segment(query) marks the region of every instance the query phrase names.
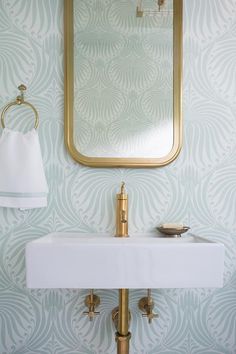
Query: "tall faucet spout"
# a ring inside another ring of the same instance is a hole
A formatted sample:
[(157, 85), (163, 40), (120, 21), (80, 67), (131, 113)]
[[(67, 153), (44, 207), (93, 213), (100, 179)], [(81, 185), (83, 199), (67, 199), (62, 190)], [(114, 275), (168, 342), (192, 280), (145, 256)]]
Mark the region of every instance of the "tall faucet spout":
[(123, 182), (122, 181), (120, 193), (119, 192), (116, 196), (116, 232), (115, 236), (120, 237), (128, 237), (128, 196), (125, 190), (125, 183)]

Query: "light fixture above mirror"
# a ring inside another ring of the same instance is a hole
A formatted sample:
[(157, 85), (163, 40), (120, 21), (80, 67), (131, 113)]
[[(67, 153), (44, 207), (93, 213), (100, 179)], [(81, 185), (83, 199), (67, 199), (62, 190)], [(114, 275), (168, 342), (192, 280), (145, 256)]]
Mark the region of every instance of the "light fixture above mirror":
[(144, 3), (146, 1), (145, 0), (137, 0), (136, 15), (136, 17), (151, 16), (158, 16), (166, 14), (172, 14), (173, 12), (173, 7), (167, 6), (167, 0), (152, 0), (151, 4), (150, 5), (152, 6), (146, 7)]

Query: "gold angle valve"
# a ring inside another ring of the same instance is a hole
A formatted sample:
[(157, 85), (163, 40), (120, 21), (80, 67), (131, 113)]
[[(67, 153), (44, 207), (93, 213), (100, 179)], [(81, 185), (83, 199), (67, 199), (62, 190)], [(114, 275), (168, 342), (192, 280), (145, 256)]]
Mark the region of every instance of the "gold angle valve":
[(147, 293), (147, 297), (144, 297), (140, 299), (138, 304), (139, 308), (145, 314), (142, 314), (142, 317), (147, 317), (148, 319), (148, 323), (151, 324), (153, 319), (159, 317), (159, 315), (154, 313), (153, 312), (154, 305), (154, 301), (151, 295), (151, 289), (148, 289)]
[(85, 302), (84, 302), (86, 307), (88, 307), (88, 311), (84, 311), (83, 314), (88, 316), (90, 321), (93, 321), (94, 317), (99, 315), (101, 313), (96, 311), (95, 312), (96, 306), (97, 308), (100, 304), (100, 300), (99, 296), (95, 295), (93, 291), (93, 289), (91, 289), (90, 292), (90, 294), (85, 297)]

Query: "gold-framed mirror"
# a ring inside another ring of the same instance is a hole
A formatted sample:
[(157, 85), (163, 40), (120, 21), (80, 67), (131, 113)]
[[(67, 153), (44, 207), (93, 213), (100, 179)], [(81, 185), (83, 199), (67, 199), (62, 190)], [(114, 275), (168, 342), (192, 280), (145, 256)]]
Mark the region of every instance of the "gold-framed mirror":
[(182, 145), (182, 0), (64, 0), (65, 82), (65, 143), (72, 157), (78, 162), (88, 166), (99, 167), (156, 167), (163, 166), (173, 161), (179, 155)]

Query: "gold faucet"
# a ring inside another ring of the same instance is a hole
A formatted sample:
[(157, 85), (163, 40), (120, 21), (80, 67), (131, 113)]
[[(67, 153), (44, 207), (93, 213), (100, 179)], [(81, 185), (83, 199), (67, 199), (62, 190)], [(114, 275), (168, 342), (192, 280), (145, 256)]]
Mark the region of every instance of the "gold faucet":
[(120, 237), (128, 237), (128, 196), (126, 193), (125, 188), (125, 184), (126, 183), (122, 182), (121, 187), (121, 191), (116, 196), (116, 232), (115, 236)]

